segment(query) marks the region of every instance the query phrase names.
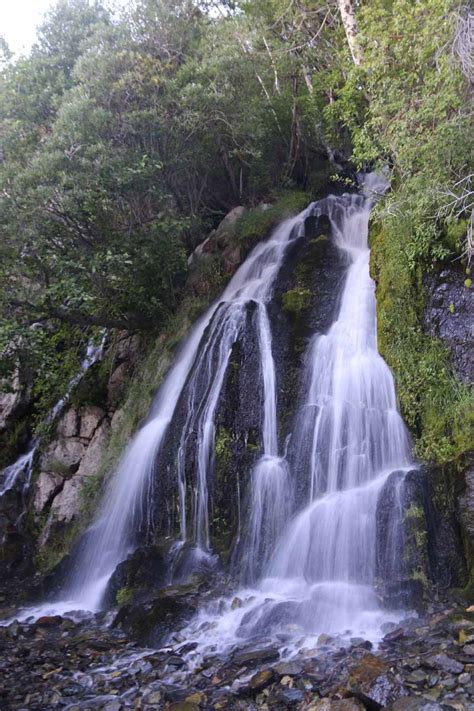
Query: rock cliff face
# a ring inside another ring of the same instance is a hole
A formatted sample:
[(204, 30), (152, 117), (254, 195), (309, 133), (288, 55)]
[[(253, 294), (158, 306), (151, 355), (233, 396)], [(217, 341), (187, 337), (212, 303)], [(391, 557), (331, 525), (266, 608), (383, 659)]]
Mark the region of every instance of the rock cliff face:
[[(120, 414), (119, 406), (129, 378), (138, 358), (140, 343), (136, 336), (121, 333), (106, 345), (101, 361), (93, 365), (76, 386), (55, 422), (47, 444), (40, 441), (34, 453), (30, 487), (24, 488), (24, 477), (18, 479), (17, 485), (0, 498), (0, 569), (7, 579), (31, 575), (35, 567), (34, 560), (48, 567), (65, 552), (75, 532), (86, 521), (97, 495), (104, 472), (104, 460), (113, 426), (118, 426)], [(2, 426), (7, 427), (26, 410), (28, 400), (25, 388), (19, 387), (2, 399)]]
[[(34, 560), (47, 571), (61, 560), (90, 518), (105, 476), (110, 470), (110, 441), (123, 430), (129, 433), (139, 425), (139, 420), (123, 425), (129, 416), (122, 403), (133, 371), (141, 378), (140, 339), (121, 332), (106, 346), (102, 362), (91, 368), (58, 418), (48, 443), (42, 445), (34, 460), (32, 483), (26, 498), (17, 490), (0, 499), (0, 533), (2, 537), (0, 567), (8, 576), (32, 574)], [(280, 434), (283, 442), (296, 409), (302, 358), (311, 333), (327, 331), (337, 307), (337, 293), (347, 265), (329, 238), (329, 225), (324, 217), (307, 221), (304, 238), (288, 254), (278, 278), (270, 311), (278, 389)], [(216, 451), (215, 474), (210, 490), (211, 540), (222, 566), (237, 575), (239, 564), (239, 516), (247, 505), (248, 473), (258, 456), (261, 422), (256, 403), (261, 394), (255, 384), (257, 345), (249, 306), (248, 327), (232, 352), (216, 417)], [(410, 473), (404, 505), (406, 512), (407, 559), (398, 579), (401, 586), (411, 585), (416, 600), (431, 586), (442, 590), (466, 584), (467, 577), (464, 553), (472, 562), (474, 547), (474, 477), (471, 469), (466, 472), (463, 487), (451, 471), (430, 469)], [(462, 284), (458, 270), (445, 268), (427, 280), (426, 331), (444, 340), (451, 350), (453, 364), (462, 379), (473, 378), (468, 346), (473, 324), (468, 290)], [(142, 541), (145, 560), (160, 560), (159, 588), (170, 580), (162, 571), (171, 565), (174, 578), (180, 582), (180, 570), (187, 568), (185, 547), (175, 559), (170, 558), (169, 539), (178, 535), (178, 504), (172, 472), (180, 435), (170, 430), (162, 453), (169, 460), (168, 475), (157, 478), (157, 489), (154, 539)], [(235, 208), (193, 253), (188, 289), (197, 297), (210, 299), (213, 289), (202, 267), (217, 258), (224, 273), (233, 273), (246, 252), (235, 236), (240, 219), (247, 212), (241, 207)], [(143, 566), (139, 550), (129, 563), (125, 562), (112, 581), (107, 601), (113, 605), (120, 588), (143, 589)], [(0, 401), (0, 428), (8, 428), (25, 405), (25, 390), (18, 385)], [(388, 491), (380, 503), (381, 550), (384, 538), (384, 514), (393, 503), (393, 492)], [(388, 590), (380, 589), (387, 599), (399, 598), (401, 588)], [(184, 397), (177, 408), (176, 423), (186, 416)], [(151, 401), (154, 389), (148, 388), (144, 411)], [(457, 304), (455, 313), (449, 308), (451, 303)], [(188, 471), (189, 481), (193, 482), (193, 471)], [(287, 457), (292, 460), (291, 441)], [(379, 570), (382, 581), (387, 571)]]
[(465, 273), (456, 263), (438, 269), (426, 279), (426, 291), (427, 299), (425, 313), (425, 330), (431, 335), (441, 339), (449, 347), (453, 366), (459, 378), (469, 383), (474, 383), (474, 360), (472, 352), (472, 345), (474, 337), (474, 303), (471, 290), (464, 285)]
[[(474, 381), (474, 359), (473, 355), (474, 323), (474, 303), (472, 290), (464, 285), (465, 274), (458, 262), (440, 267), (427, 278), (425, 283), (426, 295), (426, 305), (424, 319), (424, 325), (427, 333), (440, 339), (448, 347), (453, 368), (460, 380), (472, 385)], [(471, 581), (474, 581), (474, 464), (471, 457), (467, 460), (458, 464), (457, 469), (461, 471), (461, 481), (457, 480), (454, 516), (462, 533)]]

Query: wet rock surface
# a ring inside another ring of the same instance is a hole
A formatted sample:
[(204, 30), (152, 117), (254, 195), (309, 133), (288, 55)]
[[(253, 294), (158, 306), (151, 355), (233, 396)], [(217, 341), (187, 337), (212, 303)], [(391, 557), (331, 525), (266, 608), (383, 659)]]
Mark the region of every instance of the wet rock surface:
[(453, 365), (459, 377), (467, 382), (474, 382), (474, 363), (471, 352), (472, 337), (474, 333), (474, 304), (471, 290), (465, 286), (464, 281), (466, 277), (458, 262), (450, 265), (446, 265), (440, 270), (433, 272), (427, 280), (427, 301), (425, 313), (425, 328), (428, 333), (442, 339), (450, 349)]
[(175, 634), (168, 646), (158, 650), (144, 648), (129, 640), (123, 630), (107, 627), (104, 614), (77, 622), (58, 616), (46, 616), (29, 623), (14, 622), (0, 628), (0, 709), (68, 709), (72, 711), (87, 709), (163, 709), (169, 711), (193, 711), (201, 709), (296, 709), (302, 711), (462, 711), (474, 708), (474, 613), (433, 604), (427, 616), (407, 619), (397, 626), (391, 625), (377, 650), (366, 640), (354, 638), (344, 645), (336, 639), (322, 634), (316, 649), (302, 648), (295, 658), (285, 659), (285, 647), (276, 648), (268, 638), (244, 643), (226, 656), (217, 652), (192, 663), (195, 645)]

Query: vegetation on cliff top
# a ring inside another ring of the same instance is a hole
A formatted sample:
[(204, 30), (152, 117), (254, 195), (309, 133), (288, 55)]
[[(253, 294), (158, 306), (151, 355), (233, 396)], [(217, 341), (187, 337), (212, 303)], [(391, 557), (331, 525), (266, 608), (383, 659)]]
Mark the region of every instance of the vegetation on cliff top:
[[(33, 375), (35, 396), (42, 413), (61, 393), (78, 366), (85, 344), (100, 328), (136, 330), (154, 333), (164, 331), (184, 298), (189, 254), (229, 208), (241, 203), (254, 207), (288, 190), (299, 191), (287, 209), (296, 211), (328, 183), (339, 162), (350, 157), (356, 165), (390, 164), (393, 190), (379, 208), (377, 218), (385, 236), (375, 242), (376, 275), (379, 282), (381, 347), (396, 375), (404, 414), (415, 432), (438, 420), (419, 452), (442, 460), (464, 450), (464, 394), (458, 396), (445, 351), (437, 344), (428, 345), (421, 332), (420, 278), (437, 260), (468, 259), (472, 239), (471, 108), (468, 91), (473, 72), (467, 56), (466, 9), (455, 0), (376, 0), (346, 3), (356, 12), (357, 32), (348, 32), (337, 1), (271, 0), (221, 2), (134, 0), (118, 14), (99, 0), (60, 0), (47, 15), (31, 54), (13, 60), (1, 42), (0, 111), (0, 282), (0, 350), (3, 354), (0, 376), (9, 374), (20, 358)], [(272, 208), (251, 210), (239, 225), (238, 239), (246, 250), (283, 214)], [(406, 319), (394, 307), (388, 284), (401, 284), (414, 299)], [(453, 403), (443, 425), (438, 414), (446, 402)]]

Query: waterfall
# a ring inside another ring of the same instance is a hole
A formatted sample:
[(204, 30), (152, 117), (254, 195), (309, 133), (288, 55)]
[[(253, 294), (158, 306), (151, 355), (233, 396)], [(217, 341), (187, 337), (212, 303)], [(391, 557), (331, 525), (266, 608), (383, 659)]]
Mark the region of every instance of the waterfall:
[[(393, 569), (403, 535), (403, 508), (400, 501), (403, 473), (413, 468), (408, 433), (398, 411), (393, 376), (377, 350), (375, 288), (369, 272), (368, 222), (374, 187), (369, 176), (365, 193), (331, 196), (312, 207), (312, 214), (326, 214), (331, 221), (333, 239), (348, 265), (336, 319), (326, 333), (315, 333), (308, 345), (301, 382), (299, 405), (293, 424), (288, 459), (283, 463), (285, 474), (273, 476), (264, 469), (265, 456), (254, 470), (247, 539), (242, 561), (250, 587), (239, 591), (242, 607), (227, 600), (200, 613), (183, 632), (184, 637), (198, 642), (198, 655), (212, 649), (228, 648), (238, 640), (275, 635), (296, 639), (320, 634), (359, 635), (376, 640), (380, 635), (380, 625), (391, 616), (383, 609), (376, 593), (377, 554), (389, 557), (386, 568)], [(387, 527), (384, 552), (378, 544), (377, 508), (382, 489), (393, 481), (394, 504)], [(296, 498), (295, 471), (305, 479)], [(262, 540), (268, 550), (262, 558)]]
[[(117, 566), (136, 546), (136, 534), (139, 529), (151, 525), (154, 477), (160, 470), (160, 451), (180, 398), (185, 397), (186, 420), (182, 430), (178, 456), (178, 482), (181, 536), (183, 540), (193, 542), (197, 557), (210, 556), (208, 490), (208, 479), (213, 466), (216, 410), (232, 348), (244, 326), (248, 304), (256, 303), (259, 320), (261, 369), (265, 392), (264, 417), (264, 454), (275, 458), (277, 448), (275, 376), (271, 347), (270, 329), (266, 307), (288, 246), (303, 233), (303, 223), (300, 216), (285, 221), (275, 230), (267, 241), (258, 245), (233, 276), (222, 296), (197, 323), (179, 352), (159, 391), (148, 420), (130, 444), (108, 485), (97, 517), (85, 537), (85, 543), (76, 565), (76, 571), (64, 593), (61, 609), (78, 609), (95, 610), (99, 608), (109, 579)], [(188, 488), (186, 480), (187, 443), (191, 435), (195, 440), (194, 459), (196, 470), (196, 480), (192, 489), (192, 522), (187, 521), (188, 501)]]
[(32, 447), (27, 453), (22, 455), (11, 465), (7, 467), (0, 472), (0, 497), (15, 487), (21, 476), (22, 478), (22, 489), (24, 494), (28, 490), (30, 482), (33, 458), (35, 451)]
[[(33, 438), (29, 444), (28, 451), (18, 457), (17, 461), (0, 471), (0, 497), (15, 487), (21, 482), (22, 493), (25, 497), (30, 487), (33, 463), (37, 448), (37, 441)], [(45, 419), (45, 423), (52, 423), (62, 411), (70, 396), (73, 389), (80, 381), (88, 369), (102, 357), (105, 341), (105, 334), (99, 345), (94, 345), (93, 341), (88, 344), (85, 355), (81, 362), (80, 370), (69, 382), (64, 396), (56, 403), (48, 414)]]
[(308, 472), (307, 500), (285, 531), (265, 572), (267, 589), (284, 582), (302, 602), (296, 614), (300, 623), (317, 631), (341, 632), (345, 624), (378, 609), (373, 590), (376, 571), (376, 518), (377, 502), (382, 488), (391, 473), (412, 467), (409, 440), (405, 426), (398, 412), (393, 376), (377, 350), (374, 284), (369, 273), (368, 222), (371, 200), (362, 196), (348, 195), (326, 200), (336, 243), (347, 256), (349, 263), (337, 318), (326, 334), (316, 334), (309, 345), (303, 382), (309, 383), (296, 419), (295, 430), (294, 465), (297, 470)]
[[(232, 646), (239, 639), (270, 635), (360, 634), (375, 639), (388, 614), (381, 606), (375, 589), (378, 569), (396, 571), (403, 533), (403, 476), (412, 466), (408, 434), (398, 411), (392, 374), (377, 351), (375, 289), (369, 273), (368, 221), (374, 187), (369, 176), (365, 193), (331, 196), (311, 205), (298, 216), (282, 223), (266, 241), (255, 248), (233, 277), (219, 300), (200, 318), (181, 347), (157, 395), (148, 418), (130, 444), (107, 485), (96, 519), (86, 533), (73, 576), (55, 611), (100, 609), (107, 584), (118, 565), (138, 546), (142, 534), (152, 531), (157, 508), (171, 503), (159, 500), (160, 480), (165, 479), (176, 493), (181, 541), (174, 543), (172, 568), (184, 576), (215, 559), (211, 544), (210, 510), (215, 460), (216, 420), (233, 348), (252, 328), (258, 364), (254, 377), (260, 393), (260, 455), (252, 469), (239, 520), (239, 533), (233, 552), (240, 568), (242, 606), (223, 600), (199, 614), (182, 633), (198, 642), (198, 652)], [(325, 333), (315, 333), (307, 345), (297, 410), (283, 450), (278, 435), (278, 392), (271, 323), (268, 308), (288, 247), (303, 236), (306, 217), (328, 216), (333, 240), (347, 266), (335, 320)], [(388, 489), (395, 506), (383, 509), (387, 538), (378, 543), (377, 508), (382, 492)], [(180, 551), (186, 553), (175, 567)]]

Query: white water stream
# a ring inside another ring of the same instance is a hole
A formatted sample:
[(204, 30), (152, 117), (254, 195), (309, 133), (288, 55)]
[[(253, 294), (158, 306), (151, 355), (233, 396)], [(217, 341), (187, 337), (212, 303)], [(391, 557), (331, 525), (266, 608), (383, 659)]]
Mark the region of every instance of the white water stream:
[[(230, 648), (240, 641), (274, 634), (292, 650), (313, 642), (320, 632), (378, 639), (382, 622), (395, 618), (380, 606), (375, 590), (377, 529), (376, 512), (381, 491), (391, 473), (412, 468), (408, 435), (398, 412), (392, 375), (377, 351), (374, 285), (369, 275), (368, 218), (372, 202), (368, 194), (328, 198), (280, 225), (267, 242), (258, 245), (233, 277), (223, 295), (195, 325), (162, 385), (149, 418), (131, 443), (109, 483), (98, 515), (89, 532), (75, 575), (60, 601), (40, 608), (40, 613), (99, 609), (108, 582), (116, 567), (136, 547), (136, 530), (152, 524), (153, 481), (160, 466), (160, 451), (181, 396), (185, 398), (185, 421), (181, 431), (177, 470), (180, 511), (181, 540), (193, 544), (197, 557), (211, 557), (208, 482), (214, 465), (215, 417), (233, 346), (242, 332), (251, 302), (255, 306), (262, 388), (262, 454), (251, 473), (250, 505), (247, 519), (242, 522), (242, 574), (252, 587), (237, 592), (242, 604), (223, 599), (196, 617), (181, 634), (189, 641), (198, 641), (196, 656)], [(303, 233), (306, 215), (328, 214), (336, 244), (347, 258), (348, 268), (336, 320), (326, 334), (316, 334), (308, 346), (299, 408), (293, 429), (297, 460), (288, 462), (279, 449), (277, 429), (277, 393), (271, 329), (267, 305), (289, 244)], [(292, 468), (306, 476), (307, 499), (296, 501)], [(395, 551), (401, 525), (401, 509), (397, 508), (390, 523), (391, 546)], [(190, 441), (192, 445), (194, 480), (188, 483)]]
[[(36, 441), (32, 440), (26, 453), (21, 455), (15, 462), (4, 469), (0, 473), (0, 496), (16, 487), (20, 479), (23, 496), (27, 493), (31, 482), (31, 477), (34, 457), (37, 447)], [(103, 350), (105, 339), (105, 335), (98, 346), (89, 342), (79, 371), (71, 380), (68, 385), (66, 393), (54, 406), (46, 418), (47, 423), (53, 422), (61, 412), (68, 400), (73, 389), (80, 381), (88, 369), (102, 357)]]
[[(87, 534), (87, 541), (76, 566), (76, 572), (60, 600), (34, 609), (25, 610), (22, 616), (83, 610), (98, 611), (109, 579), (119, 563), (126, 558), (136, 545), (134, 533), (140, 525), (146, 525), (150, 513), (153, 495), (153, 474), (159, 467), (160, 450), (183, 389), (187, 385), (187, 421), (183, 429), (183, 444), (179, 461), (179, 476), (181, 507), (181, 530), (183, 539), (194, 541), (197, 556), (210, 556), (209, 536), (207, 475), (213, 459), (215, 429), (214, 417), (232, 347), (245, 321), (247, 304), (256, 301), (260, 321), (266, 330), (261, 339), (262, 376), (264, 380), (264, 446), (265, 456), (276, 456), (276, 400), (274, 367), (271, 355), (271, 335), (265, 305), (269, 299), (288, 245), (302, 233), (304, 213), (297, 217), (284, 221), (265, 242), (258, 245), (234, 275), (218, 303), (213, 304), (196, 324), (180, 350), (160, 389), (148, 420), (129, 445), (107, 488), (97, 517)], [(193, 491), (193, 526), (188, 525), (184, 460), (184, 442), (188, 433), (195, 430), (200, 434), (197, 440), (197, 484)]]
[[(368, 220), (372, 200), (359, 194), (327, 198), (325, 208), (331, 221), (334, 241), (346, 255), (349, 264), (336, 320), (326, 334), (315, 334), (308, 348), (299, 412), (296, 417), (293, 436), (296, 440), (296, 469), (307, 477), (307, 496), (285, 527), (285, 503), (293, 499), (293, 482), (288, 474), (268, 477), (265, 468), (256, 467), (250, 518), (250, 552), (258, 552), (261, 538), (269, 528), (265, 516), (273, 517), (274, 533), (279, 530), (271, 557), (263, 568), (255, 586), (237, 592), (238, 601), (220, 601), (200, 614), (181, 633), (186, 641), (198, 641), (198, 649), (191, 656), (227, 650), (240, 641), (277, 635), (291, 653), (302, 646), (314, 645), (320, 633), (344, 636), (360, 636), (375, 641), (381, 637), (381, 624), (398, 616), (383, 609), (375, 592), (377, 532), (377, 505), (382, 489), (392, 472), (413, 469), (407, 431), (398, 412), (393, 377), (377, 350), (374, 284), (369, 275)], [(390, 547), (402, 536), (401, 510), (396, 506), (390, 524)]]

